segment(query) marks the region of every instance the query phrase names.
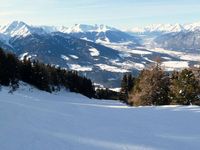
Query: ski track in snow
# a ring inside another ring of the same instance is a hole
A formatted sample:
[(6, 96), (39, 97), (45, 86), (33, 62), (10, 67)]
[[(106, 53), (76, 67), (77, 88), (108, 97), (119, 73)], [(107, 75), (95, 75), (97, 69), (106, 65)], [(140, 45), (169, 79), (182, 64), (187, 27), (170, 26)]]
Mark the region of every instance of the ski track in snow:
[(28, 86), (24, 86), (12, 94), (8, 93), (8, 88), (3, 87), (0, 92), (0, 149), (3, 150), (84, 150), (167, 150), (175, 150), (179, 149), (184, 150), (198, 150), (200, 146), (200, 130), (199, 125), (200, 121), (200, 107), (194, 106), (187, 106), (140, 107), (129, 107), (116, 101), (92, 100), (78, 94), (66, 92), (53, 93), (53, 94), (42, 92)]

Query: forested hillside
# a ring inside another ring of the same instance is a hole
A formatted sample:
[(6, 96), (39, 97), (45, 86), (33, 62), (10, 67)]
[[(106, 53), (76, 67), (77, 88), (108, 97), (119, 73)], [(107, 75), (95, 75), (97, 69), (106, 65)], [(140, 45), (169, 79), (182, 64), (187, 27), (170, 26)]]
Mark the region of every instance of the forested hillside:
[(47, 91), (49, 92), (58, 91), (63, 87), (70, 90), (70, 91), (80, 93), (91, 98), (95, 96), (95, 93), (92, 81), (84, 77), (79, 76), (77, 71), (68, 71), (64, 69), (55, 66), (49, 65), (44, 64), (34, 60), (32, 61), (29, 59), (25, 57), (22, 61), (19, 61), (14, 55), (10, 53), (5, 53), (1, 48), (0, 50), (0, 85), (11, 86), (13, 91), (14, 90), (18, 87), (18, 82), (21, 81), (28, 83), (35, 86), (36, 87), (41, 90)]

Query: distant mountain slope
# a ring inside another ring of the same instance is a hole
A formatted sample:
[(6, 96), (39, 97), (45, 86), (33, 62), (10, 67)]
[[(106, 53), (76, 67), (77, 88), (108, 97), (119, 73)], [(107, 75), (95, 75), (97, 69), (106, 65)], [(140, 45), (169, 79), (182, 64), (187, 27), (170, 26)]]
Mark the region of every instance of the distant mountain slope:
[(125, 32), (120, 31), (120, 30), (103, 25), (97, 26), (98, 25), (93, 26), (81, 25), (75, 25), (75, 26), (69, 29), (68, 29), (67, 33), (78, 38), (99, 43), (105, 42), (116, 43), (129, 42), (133, 42), (133, 44), (138, 45), (140, 44), (140, 39), (137, 37), (130, 35)]
[[(58, 33), (47, 34), (49, 35), (43, 35), (33, 34), (25, 37), (15, 38), (11, 38), (9, 42), (13, 47), (15, 50), (14, 52), (18, 55), (23, 54), (21, 53), (27, 52), (31, 55), (32, 54), (37, 55), (38, 58), (43, 61), (48, 61), (54, 63), (58, 63), (61, 57), (65, 55), (67, 60), (67, 57), (69, 57), (68, 62), (69, 63), (77, 62), (81, 64), (90, 64), (94, 62), (92, 61), (106, 61), (100, 59), (106, 59), (103, 57), (108, 57), (111, 59), (119, 59), (118, 52), (110, 48), (91, 42), (75, 38), (67, 34), (56, 32)], [(97, 56), (92, 56), (91, 53), (92, 49), (96, 49), (98, 51), (99, 55), (98, 60), (93, 59)], [(66, 60), (62, 60), (65, 64), (66, 64)]]
[(161, 47), (167, 49), (177, 50), (186, 51), (195, 51), (200, 50), (200, 30), (195, 30), (197, 31), (182, 32), (174, 33), (170, 33), (162, 35), (157, 37), (154, 41), (155, 42), (157, 47)]

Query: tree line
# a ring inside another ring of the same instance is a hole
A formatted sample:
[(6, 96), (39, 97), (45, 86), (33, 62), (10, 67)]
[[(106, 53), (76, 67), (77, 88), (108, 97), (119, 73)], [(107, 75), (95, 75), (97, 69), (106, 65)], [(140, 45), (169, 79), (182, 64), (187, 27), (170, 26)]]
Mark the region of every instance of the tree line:
[(125, 74), (122, 79), (120, 92), (115, 92), (108, 89), (98, 89), (95, 91), (93, 84), (91, 80), (84, 77), (78, 75), (78, 72), (74, 71), (68, 71), (65, 69), (47, 64), (41, 63), (39, 61), (26, 58), (26, 56), (21, 62), (13, 53), (7, 53), (2, 49), (0, 47), (0, 85), (11, 86), (12, 90), (16, 90), (19, 85), (19, 81), (22, 81), (34, 86), (39, 89), (49, 92), (58, 91), (63, 88), (68, 89), (72, 92), (80, 93), (90, 98), (120, 100), (127, 104), (135, 106), (146, 105), (189, 105), (191, 104), (196, 105), (200, 105), (200, 68), (191, 68), (185, 69), (181, 71), (175, 71), (171, 73), (168, 73), (164, 71), (159, 62), (153, 66), (145, 69), (141, 71), (137, 78), (130, 74)]
[(95, 97), (95, 91), (91, 80), (86, 78), (87, 77), (82, 77), (78, 75), (78, 72), (74, 71), (68, 71), (59, 67), (56, 67), (51, 65), (47, 65), (36, 60), (31, 61), (31, 60), (26, 58), (26, 56), (21, 62), (14, 54), (8, 53), (7, 53), (2, 49), (0, 47), (0, 85), (8, 86), (12, 86), (12, 90), (16, 90), (17, 89), (19, 85), (19, 81), (22, 81), (32, 85), (41, 90), (43, 90), (49, 92), (58, 91), (62, 88), (65, 88), (71, 90), (69, 91), (80, 93), (90, 98)]
[(134, 106), (165, 105), (200, 105), (200, 68), (191, 68), (185, 69), (181, 71), (173, 71), (172, 73), (168, 73), (164, 71), (159, 62), (154, 65), (141, 71), (138, 77), (134, 77), (130, 74), (123, 77), (121, 84), (121, 95), (125, 95), (123, 101), (130, 105)]

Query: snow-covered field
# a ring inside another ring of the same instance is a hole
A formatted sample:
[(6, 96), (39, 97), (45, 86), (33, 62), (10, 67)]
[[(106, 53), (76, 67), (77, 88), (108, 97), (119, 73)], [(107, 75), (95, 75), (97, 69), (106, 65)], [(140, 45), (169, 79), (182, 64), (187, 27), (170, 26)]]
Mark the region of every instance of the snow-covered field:
[(0, 95), (0, 149), (3, 150), (198, 150), (200, 147), (200, 108), (195, 106), (183, 107), (179, 106), (151, 107), (130, 108), (116, 101), (104, 101), (90, 100), (83, 96), (73, 93), (61, 92), (58, 94), (51, 94), (33, 89), (30, 90), (28, 86), (24, 86), (12, 94), (8, 94), (8, 88), (2, 88)]
[(92, 67), (90, 66), (81, 66), (78, 64), (68, 64), (68, 65), (71, 70), (81, 71), (85, 72), (83, 71), (92, 71)]

